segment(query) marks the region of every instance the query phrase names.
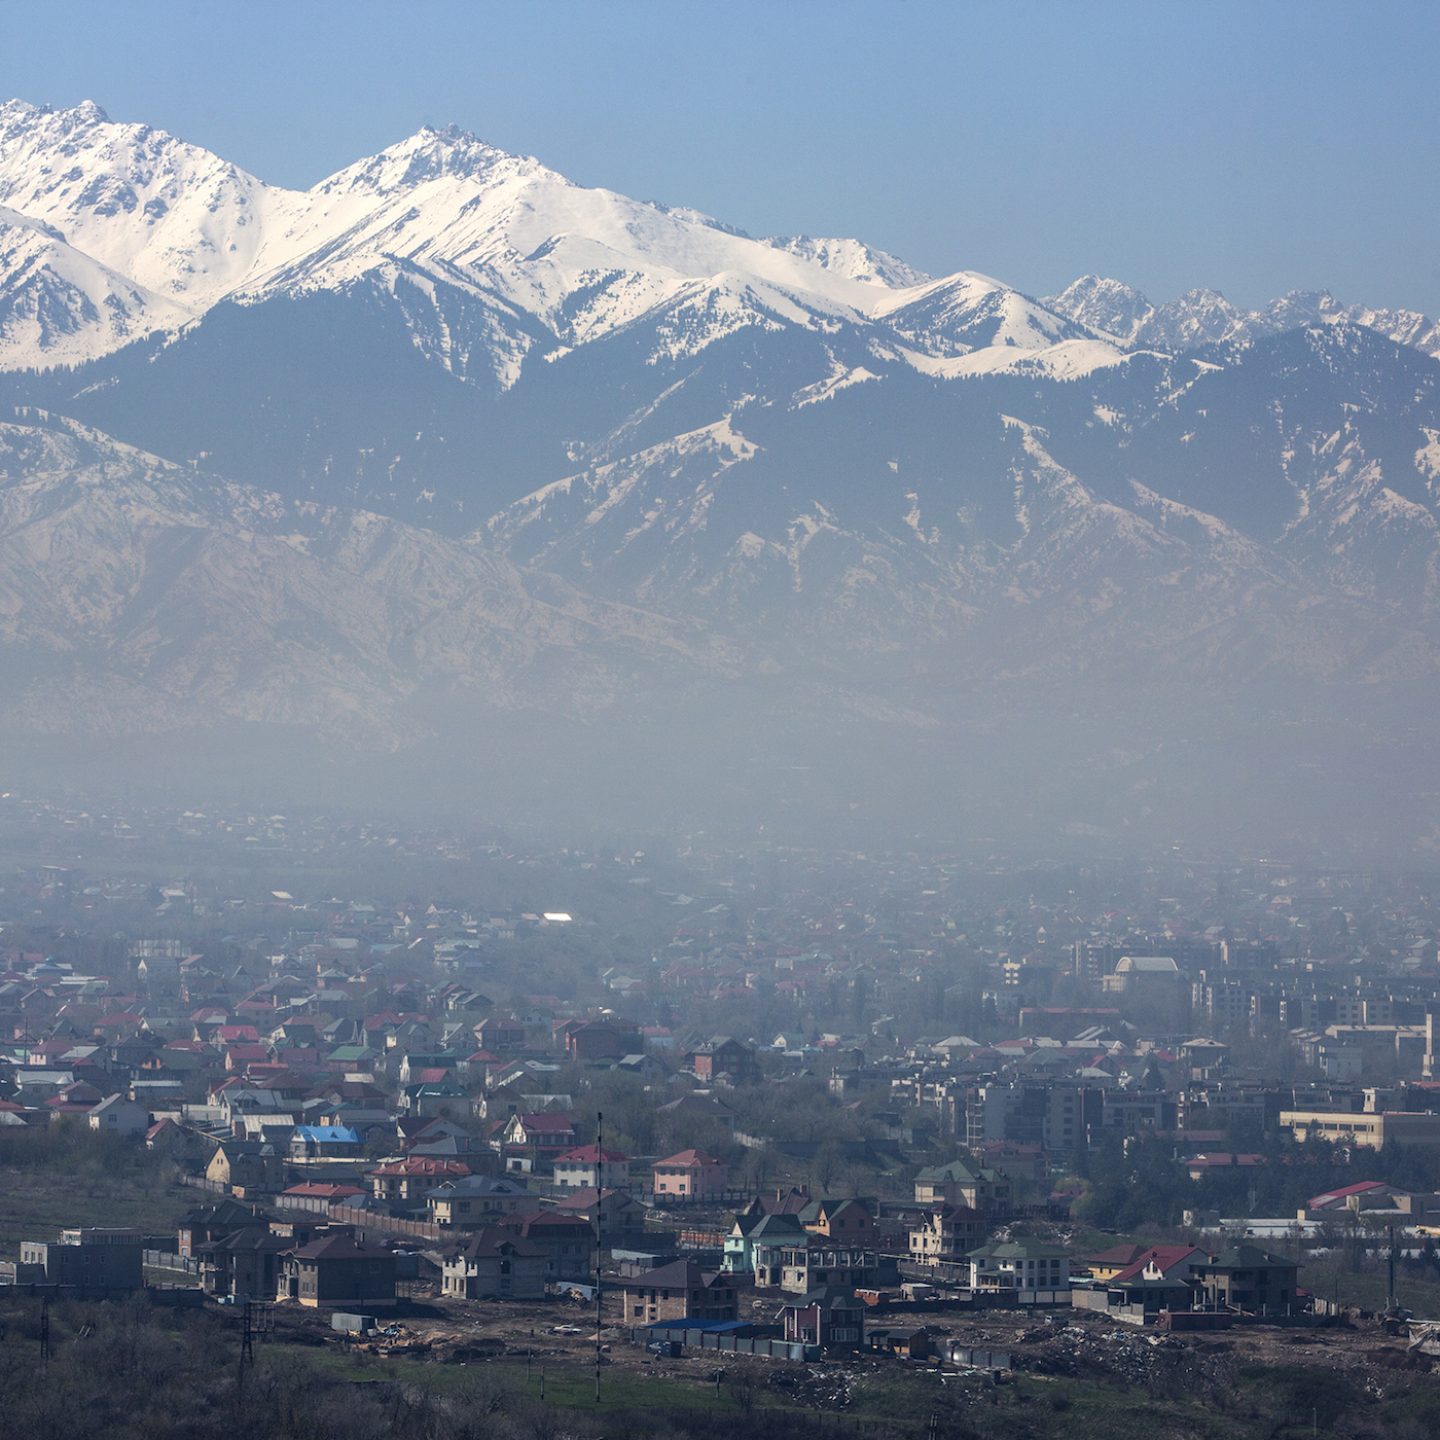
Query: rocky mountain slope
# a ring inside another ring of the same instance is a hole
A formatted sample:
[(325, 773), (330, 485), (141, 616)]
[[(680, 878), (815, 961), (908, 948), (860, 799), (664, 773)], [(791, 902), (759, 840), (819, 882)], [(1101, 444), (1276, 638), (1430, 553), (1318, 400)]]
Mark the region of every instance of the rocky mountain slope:
[(122, 731), (250, 719), (328, 731), (373, 744), (399, 744), (427, 733), (422, 707), (469, 695), (480, 709), (543, 705), (571, 711), (603, 711), (627, 677), (647, 668), (708, 670), (721, 658), (685, 627), (635, 609), (592, 601), (559, 583), (524, 575), (503, 558), (364, 511), (324, 510), (182, 468), (63, 418), (31, 410), (0, 426), (0, 651), (7, 679), (5, 711), (53, 730)]
[(1440, 653), (1440, 333), (1427, 317), (1296, 294), (1249, 313), (1206, 291), (1158, 307), (1122, 282), (1088, 277), (1045, 299), (968, 270), (932, 278), (857, 239), (750, 236), (698, 212), (589, 188), (459, 131), (426, 129), (302, 192), (273, 187), (188, 142), (85, 106), (55, 112), (17, 101), (0, 106), (0, 645), (9, 678), (0, 717), (114, 733), (237, 718), (402, 745), (456, 710), (598, 717), (698, 686), (753, 715), (758, 693), (773, 713), (941, 732), (977, 699), (1040, 684), (1113, 697), (1198, 685), (1240, 697), (1258, 687), (1431, 687)]

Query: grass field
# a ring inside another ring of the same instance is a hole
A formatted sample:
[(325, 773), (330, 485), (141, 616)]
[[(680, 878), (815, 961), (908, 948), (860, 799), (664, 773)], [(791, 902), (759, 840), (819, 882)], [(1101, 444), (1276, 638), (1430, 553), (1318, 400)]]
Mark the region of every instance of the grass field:
[[(718, 1388), (707, 1380), (645, 1374), (612, 1366), (602, 1369), (600, 1401), (596, 1404), (593, 1369), (576, 1365), (546, 1365), (543, 1401), (558, 1411), (607, 1417), (607, 1423), (643, 1416), (647, 1433), (663, 1433), (667, 1424), (701, 1420), (737, 1436), (762, 1420), (822, 1421), (826, 1432), (841, 1435), (939, 1435), (1007, 1440), (1106, 1440), (1133, 1431), (1151, 1440), (1242, 1440), (1272, 1435), (1290, 1392), (1245, 1414), (1219, 1412), (1201, 1396), (1159, 1397), (1143, 1388), (1023, 1376), (997, 1388), (978, 1378), (941, 1381), (937, 1373), (918, 1368), (867, 1377), (846, 1387), (837, 1368), (814, 1367), (804, 1372), (804, 1382), (814, 1393), (836, 1384), (845, 1390), (843, 1408), (827, 1408), (767, 1389), (737, 1387), (734, 1357), (723, 1357), (726, 1378)], [(447, 1397), (505, 1411), (541, 1401), (540, 1366), (528, 1374), (522, 1365), (484, 1363), (472, 1366), (437, 1365), (409, 1359), (349, 1358), (329, 1351), (307, 1353), (306, 1361), (333, 1378), (354, 1382), (402, 1381)], [(762, 1363), (757, 1375), (774, 1368)]]
[(177, 1217), (201, 1199), (201, 1193), (175, 1183), (171, 1162), (113, 1137), (58, 1133), (10, 1147), (0, 1146), (0, 1255), (13, 1259), (21, 1240), (51, 1240), (60, 1228), (75, 1226), (137, 1226), (151, 1233), (173, 1233)]

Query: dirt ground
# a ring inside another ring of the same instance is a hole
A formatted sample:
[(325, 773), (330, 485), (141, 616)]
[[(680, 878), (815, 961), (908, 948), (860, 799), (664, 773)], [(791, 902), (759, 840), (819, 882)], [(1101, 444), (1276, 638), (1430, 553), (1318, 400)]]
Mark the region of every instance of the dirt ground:
[[(1403, 1372), (1427, 1375), (1437, 1361), (1409, 1349), (1408, 1337), (1388, 1334), (1377, 1320), (1355, 1320), (1326, 1327), (1291, 1329), (1256, 1326), (1217, 1332), (1170, 1335), (1123, 1325), (1084, 1312), (1058, 1311), (1045, 1316), (995, 1311), (979, 1315), (923, 1310), (874, 1317), (873, 1324), (925, 1325), (937, 1341), (1009, 1351), (1015, 1372), (1042, 1380), (1068, 1377), (1129, 1386), (1229, 1384), (1240, 1366), (1313, 1366), (1340, 1371), (1378, 1395)], [(329, 1315), (281, 1305), (274, 1311), (275, 1339), (352, 1348), (363, 1354), (456, 1363), (493, 1360), (532, 1365), (588, 1366), (596, 1355), (594, 1307), (572, 1302), (475, 1302), (436, 1298), (411, 1301), (401, 1312), (380, 1322), (393, 1333), (358, 1339), (343, 1338), (330, 1328)], [(658, 1358), (621, 1338), (617, 1302), (607, 1303), (601, 1342), (603, 1364), (631, 1371), (701, 1379), (721, 1365), (746, 1364), (746, 1358), (694, 1351), (679, 1359)], [(819, 1385), (834, 1404), (844, 1407), (845, 1375), (855, 1378), (884, 1372), (899, 1377), (918, 1363), (868, 1355), (806, 1368), (756, 1360), (768, 1372), (795, 1371), (793, 1385), (801, 1390)], [(755, 1303), (753, 1319), (772, 1319), (779, 1303), (768, 1297)], [(740, 1318), (753, 1318), (743, 1300)]]

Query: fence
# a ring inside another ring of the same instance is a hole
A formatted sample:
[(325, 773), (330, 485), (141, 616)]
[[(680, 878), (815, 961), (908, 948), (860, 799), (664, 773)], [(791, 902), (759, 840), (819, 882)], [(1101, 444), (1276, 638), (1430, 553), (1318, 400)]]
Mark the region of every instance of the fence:
[(465, 1232), (422, 1221), (414, 1221), (378, 1214), (372, 1211), (333, 1204), (328, 1211), (329, 1217), (334, 1222), (354, 1226), (359, 1233), (371, 1232), (381, 1235), (422, 1239), (437, 1242), (452, 1240), (460, 1244), (466, 1238)]
[(200, 1273), (198, 1262), (194, 1257), (186, 1257), (172, 1251), (149, 1248), (142, 1250), (142, 1264), (146, 1269), (161, 1270), (197, 1278)]
[(211, 1193), (226, 1195), (230, 1194), (230, 1187), (219, 1181), (210, 1180), (206, 1176), (181, 1173), (178, 1178), (180, 1184), (193, 1188), (201, 1189)]
[(656, 1341), (677, 1343), (684, 1347), (729, 1354), (757, 1356), (803, 1363), (820, 1360), (821, 1354), (819, 1346), (768, 1337), (740, 1336), (732, 1333), (686, 1327), (682, 1324), (669, 1326), (632, 1330), (629, 1337), (632, 1343), (643, 1346)]
[(745, 1188), (728, 1188), (698, 1196), (675, 1195), (651, 1190), (635, 1192), (642, 1201), (647, 1202), (657, 1209), (668, 1210), (695, 1208), (741, 1208), (756, 1197), (757, 1191)]
[(982, 1347), (970, 1346), (954, 1342), (946, 1342), (942, 1348), (942, 1355), (950, 1364), (993, 1371), (1012, 1369), (1011, 1352)]
[(938, 1261), (927, 1264), (903, 1257), (896, 1257), (897, 1272), (904, 1280), (923, 1283), (957, 1286), (968, 1288), (971, 1276), (971, 1269), (968, 1261)]

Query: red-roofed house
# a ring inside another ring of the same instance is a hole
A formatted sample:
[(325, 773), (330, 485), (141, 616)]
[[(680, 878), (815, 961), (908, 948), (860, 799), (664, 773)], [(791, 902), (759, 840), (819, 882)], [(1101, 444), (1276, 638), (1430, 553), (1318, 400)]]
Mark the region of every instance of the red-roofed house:
[(606, 1189), (627, 1187), (629, 1182), (629, 1157), (619, 1152), (592, 1144), (571, 1149), (555, 1157), (552, 1163), (555, 1184), (567, 1189)]
[(728, 1168), (721, 1160), (700, 1150), (689, 1148), (654, 1163), (653, 1170), (653, 1189), (657, 1202), (663, 1198), (696, 1200), (723, 1199), (728, 1180)]
[(384, 1162), (367, 1173), (375, 1198), (384, 1201), (418, 1201), (431, 1189), (446, 1179), (463, 1177), (471, 1173), (470, 1167), (462, 1161), (455, 1159), (410, 1156), (403, 1159)]
[(501, 1153), (508, 1171), (523, 1173), (549, 1170), (554, 1158), (573, 1148), (577, 1138), (572, 1117), (567, 1112), (518, 1113), (509, 1117), (502, 1132)]
[(211, 1039), (223, 1045), (246, 1043), (260, 1044), (261, 1037), (256, 1027), (252, 1024), (220, 1024)]
[(1210, 1256), (1195, 1247), (1182, 1244), (1153, 1246), (1139, 1258), (1113, 1276), (1111, 1282), (1118, 1285), (1134, 1281), (1175, 1281), (1188, 1282), (1197, 1267), (1208, 1263)]
[(265, 1045), (256, 1043), (237, 1043), (225, 1047), (225, 1068), (230, 1073), (242, 1073), (252, 1064), (263, 1064), (269, 1061), (269, 1049)]
[(356, 1186), (336, 1183), (316, 1182), (307, 1182), (292, 1186), (280, 1193), (275, 1200), (278, 1209), (325, 1215), (332, 1204), (344, 1204), (365, 1194), (364, 1190)]
[(1306, 1203), (1306, 1211), (1332, 1214), (1338, 1211), (1373, 1208), (1377, 1205), (1390, 1205), (1397, 1192), (1395, 1188), (1378, 1181), (1362, 1181), (1312, 1197)]
[(1199, 1182), (1205, 1175), (1215, 1172), (1234, 1169), (1259, 1167), (1268, 1163), (1266, 1155), (1252, 1153), (1208, 1152), (1190, 1157), (1182, 1162), (1191, 1180)]
[(1085, 1258), (1084, 1263), (1096, 1280), (1107, 1282), (1122, 1271), (1128, 1268), (1147, 1253), (1147, 1247), (1134, 1244), (1120, 1244)]

